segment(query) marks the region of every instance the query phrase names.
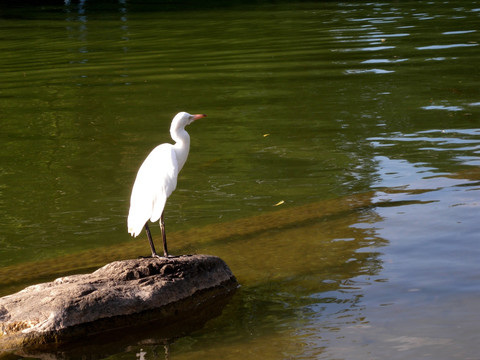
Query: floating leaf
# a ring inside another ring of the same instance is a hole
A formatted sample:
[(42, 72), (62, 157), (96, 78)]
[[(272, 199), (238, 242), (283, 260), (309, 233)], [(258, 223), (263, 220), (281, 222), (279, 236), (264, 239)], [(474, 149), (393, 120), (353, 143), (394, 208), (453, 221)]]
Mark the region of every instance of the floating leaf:
[(276, 204), (273, 206), (278, 206), (283, 204), (284, 202), (284, 200), (279, 201), (277, 204)]

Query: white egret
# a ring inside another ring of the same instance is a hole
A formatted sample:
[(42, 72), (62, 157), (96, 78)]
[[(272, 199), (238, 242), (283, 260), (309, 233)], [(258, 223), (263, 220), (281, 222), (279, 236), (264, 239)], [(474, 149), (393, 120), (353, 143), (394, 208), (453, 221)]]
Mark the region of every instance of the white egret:
[(203, 114), (192, 115), (185, 112), (180, 112), (173, 118), (170, 129), (171, 136), (175, 144), (164, 143), (156, 147), (147, 157), (139, 169), (132, 189), (128, 219), (128, 232), (133, 236), (138, 236), (144, 226), (146, 231), (152, 253), (152, 257), (159, 257), (156, 252), (150, 231), (148, 225), (148, 220), (155, 222), (159, 220), (163, 242), (164, 256), (168, 257), (164, 219), (164, 208), (167, 199), (176, 188), (178, 174), (183, 167), (187, 159), (190, 145), (190, 135), (186, 132), (185, 127), (200, 118), (207, 117)]

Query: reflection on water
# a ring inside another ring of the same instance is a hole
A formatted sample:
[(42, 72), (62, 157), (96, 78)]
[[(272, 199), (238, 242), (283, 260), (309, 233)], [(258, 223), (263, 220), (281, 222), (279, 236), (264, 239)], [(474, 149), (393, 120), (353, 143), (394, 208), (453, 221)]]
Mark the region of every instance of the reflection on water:
[(437, 359), (474, 358), (478, 326), (471, 314), (478, 313), (478, 217), (480, 181), (479, 163), (478, 20), (480, 5), (476, 2), (393, 2), (259, 3), (198, 4), (187, 1), (179, 3), (66, 1), (61, 5), (39, 9), (7, 7), (0, 26), (10, 36), (2, 38), (0, 117), (2, 124), (0, 204), (0, 291), (4, 294), (62, 274), (86, 271), (118, 258), (134, 257), (149, 251), (145, 238), (132, 240), (125, 231), (128, 198), (138, 164), (155, 145), (169, 140), (168, 127), (172, 115), (181, 110), (209, 113), (208, 121), (191, 128), (192, 146), (190, 157), (166, 209), (173, 253), (208, 253), (220, 256), (227, 262), (243, 286), (219, 316), (188, 335), (166, 341), (148, 330), (146, 335), (106, 349), (93, 345), (88, 356), (77, 351), (44, 355), (61, 358), (97, 357), (128, 358), (259, 358), (353, 359), (423, 357), (428, 355)]
[[(69, 0), (66, 0), (63, 10), (66, 16), (65, 17), (67, 37), (69, 46), (75, 46), (69, 50), (73, 58), (68, 63), (77, 71), (82, 68), (77, 68), (77, 65), (87, 64), (92, 57), (95, 58), (94, 53), (98, 50), (94, 48), (89, 51), (89, 44), (94, 41), (89, 34), (92, 30), (89, 31), (88, 16), (88, 4), (87, 0), (82, 0), (77, 3)], [(127, 0), (118, 0), (118, 24), (113, 25), (113, 27), (119, 27), (113, 31), (114, 37), (108, 39), (119, 44), (124, 57), (129, 51), (128, 43), (130, 39), (130, 32), (128, 24)], [(124, 67), (120, 70), (122, 78), (128, 78), (128, 67)], [(84, 67), (84, 72), (80, 71), (78, 78), (88, 78), (88, 69)], [(124, 85), (130, 85), (129, 81), (125, 81)], [(79, 81), (78, 86), (86, 85)], [(112, 25), (106, 25), (109, 27)]]
[[(334, 291), (325, 290), (312, 296), (320, 302), (306, 306), (306, 322), (297, 330), (304, 340), (303, 355), (307, 358), (341, 358), (345, 359), (372, 358), (371, 344), (375, 344), (374, 354), (380, 358), (404, 359), (409, 354), (439, 358), (472, 358), (474, 346), (468, 341), (477, 327), (476, 321), (469, 314), (478, 310), (478, 296), (480, 287), (475, 280), (479, 273), (474, 270), (480, 254), (478, 244), (478, 219), (480, 176), (478, 169), (454, 174), (445, 171), (446, 162), (431, 153), (442, 155), (448, 151), (450, 156), (456, 152), (463, 156), (450, 159), (461, 164), (465, 159), (473, 161), (470, 165), (478, 166), (479, 140), (479, 129), (452, 129), (447, 131), (433, 130), (409, 134), (395, 133), (369, 139), (375, 144), (377, 170), (372, 201), (375, 216), (361, 219), (351, 227), (370, 233), (370, 237), (388, 240), (388, 248), (377, 248), (376, 259), (381, 259), (379, 272), (369, 268), (366, 274), (353, 274)], [(355, 252), (371, 252), (365, 244)], [(452, 329), (451, 323), (461, 322), (458, 330)], [(409, 152), (403, 145), (407, 142), (414, 152)]]
[(78, 48), (72, 50), (73, 52), (77, 51), (82, 57), (81, 59), (74, 61), (70, 61), (70, 64), (76, 64), (74, 63), (84, 64), (88, 62), (88, 51), (87, 42), (88, 28), (87, 23), (88, 21), (86, 13), (85, 4), (86, 0), (82, 0), (74, 8), (69, 0), (65, 2), (65, 11), (67, 15), (65, 20), (67, 23), (66, 29), (68, 34), (68, 38), (74, 41), (78, 40)]

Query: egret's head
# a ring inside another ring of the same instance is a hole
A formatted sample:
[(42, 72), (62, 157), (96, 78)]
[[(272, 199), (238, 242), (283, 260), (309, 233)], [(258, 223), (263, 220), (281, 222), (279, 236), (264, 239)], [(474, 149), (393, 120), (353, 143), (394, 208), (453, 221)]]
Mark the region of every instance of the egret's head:
[(184, 112), (181, 112), (176, 115), (172, 121), (172, 128), (178, 128), (176, 129), (183, 128), (196, 120), (207, 116), (203, 114), (198, 114), (192, 115), (188, 113)]

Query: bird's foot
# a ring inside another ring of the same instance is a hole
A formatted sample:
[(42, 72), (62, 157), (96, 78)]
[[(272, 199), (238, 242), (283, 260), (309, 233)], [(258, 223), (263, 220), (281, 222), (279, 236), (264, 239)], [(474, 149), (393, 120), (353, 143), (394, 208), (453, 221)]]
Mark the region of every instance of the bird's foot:
[(163, 257), (162, 255), (159, 255), (155, 253), (150, 256), (153, 258), (157, 258), (161, 259), (172, 258), (176, 257), (176, 256), (164, 253)]
[(139, 256), (140, 259), (148, 259), (152, 258), (165, 259), (179, 257), (177, 256), (168, 254), (163, 256), (155, 253), (149, 256)]
[(151, 254), (153, 255), (145, 256), (140, 256), (137, 258), (142, 259), (146, 259), (157, 258), (161, 259), (166, 257), (156, 254)]

